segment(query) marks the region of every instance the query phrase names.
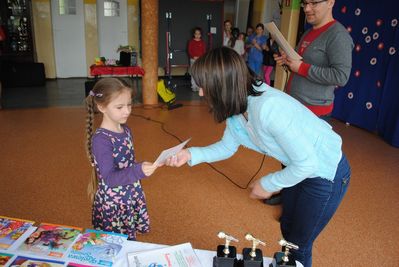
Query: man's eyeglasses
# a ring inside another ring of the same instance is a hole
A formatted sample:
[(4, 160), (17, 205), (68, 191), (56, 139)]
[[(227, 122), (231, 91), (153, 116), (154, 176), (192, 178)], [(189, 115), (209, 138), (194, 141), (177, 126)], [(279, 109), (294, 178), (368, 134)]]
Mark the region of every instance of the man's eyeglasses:
[(317, 1), (312, 1), (308, 2), (302, 1), (300, 4), (301, 7), (304, 8), (309, 5), (310, 8), (314, 8), (315, 7), (320, 3), (328, 1), (329, 0), (321, 0)]

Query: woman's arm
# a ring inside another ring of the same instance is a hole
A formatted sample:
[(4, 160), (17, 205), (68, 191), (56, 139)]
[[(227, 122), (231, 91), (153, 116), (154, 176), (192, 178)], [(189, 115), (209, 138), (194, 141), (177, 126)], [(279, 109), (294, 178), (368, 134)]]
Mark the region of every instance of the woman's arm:
[[(191, 147), (187, 149), (184, 149), (175, 156), (170, 158), (165, 162), (167, 166), (179, 167), (186, 163), (192, 166), (205, 162), (210, 162), (219, 161), (231, 157), (237, 150), (240, 144), (239, 143), (230, 132), (231, 131), (227, 125), (223, 137), (220, 141), (208, 146), (204, 147)], [(229, 125), (228, 121), (226, 124)]]

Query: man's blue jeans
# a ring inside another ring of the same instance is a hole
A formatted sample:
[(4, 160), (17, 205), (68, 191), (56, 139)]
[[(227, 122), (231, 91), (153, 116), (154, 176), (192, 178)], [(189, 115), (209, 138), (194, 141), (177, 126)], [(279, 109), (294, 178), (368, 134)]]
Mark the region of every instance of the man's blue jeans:
[(306, 267), (312, 266), (312, 247), (314, 241), (333, 216), (347, 190), (349, 184), (351, 172), (350, 167), (345, 155), (343, 155), (338, 166), (334, 181), (330, 181), (320, 177), (306, 179), (294, 186), (282, 189), (282, 215), (280, 221), (280, 226), (284, 239), (299, 246), (299, 250), (290, 250), (294, 259), (302, 263)]

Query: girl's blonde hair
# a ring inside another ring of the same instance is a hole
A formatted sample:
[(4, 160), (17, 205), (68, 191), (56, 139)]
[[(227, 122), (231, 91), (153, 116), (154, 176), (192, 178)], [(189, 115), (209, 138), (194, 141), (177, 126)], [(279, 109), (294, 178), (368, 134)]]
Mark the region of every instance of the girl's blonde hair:
[(86, 118), (86, 152), (90, 163), (92, 167), (92, 173), (87, 192), (90, 199), (92, 202), (94, 200), (94, 196), (98, 186), (98, 178), (95, 166), (94, 158), (92, 152), (92, 139), (94, 128), (93, 126), (94, 122), (94, 117), (95, 113), (98, 113), (98, 106), (106, 107), (116, 95), (120, 94), (124, 90), (132, 91), (130, 87), (123, 81), (119, 79), (115, 78), (103, 78), (97, 82), (86, 98), (85, 102), (86, 102), (87, 115)]

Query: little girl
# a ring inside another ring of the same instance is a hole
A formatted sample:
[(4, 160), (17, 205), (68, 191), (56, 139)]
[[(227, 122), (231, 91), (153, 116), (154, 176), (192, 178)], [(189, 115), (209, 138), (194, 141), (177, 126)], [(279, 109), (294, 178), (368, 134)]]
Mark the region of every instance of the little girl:
[(276, 62), (274, 59), (273, 54), (278, 53), (279, 50), (278, 45), (272, 37), (270, 33), (269, 32), (269, 37), (264, 47), (263, 54), (263, 63), (264, 81), (269, 85), (271, 85), (271, 81), (270, 76), (276, 64)]
[[(131, 112), (132, 94), (131, 89), (120, 80), (115, 78), (104, 78), (97, 82), (86, 99), (87, 117), (87, 153), (93, 168), (92, 180), (88, 188), (89, 195), (93, 202), (92, 213), (92, 223), (95, 229), (111, 232), (126, 234), (130, 240), (136, 240), (136, 232), (145, 233), (149, 231), (149, 220), (144, 193), (140, 183), (140, 179), (150, 176), (157, 168), (148, 162), (137, 163), (135, 157), (131, 131), (126, 123)], [(95, 111), (102, 113), (102, 123), (93, 136), (93, 119)]]
[(235, 50), (240, 56), (244, 56), (245, 52), (244, 45), (243, 37), (240, 33), (238, 28), (233, 28), (231, 32), (232, 37), (230, 39), (229, 46)]
[[(193, 38), (189, 41), (188, 46), (188, 52), (190, 59), (190, 66), (192, 66), (195, 61), (206, 52), (206, 45), (204, 41), (202, 39), (202, 32), (201, 28), (197, 27), (193, 29)], [(198, 86), (196, 85), (193, 79), (191, 79), (191, 85), (192, 91), (196, 92), (197, 91), (199, 90)]]

